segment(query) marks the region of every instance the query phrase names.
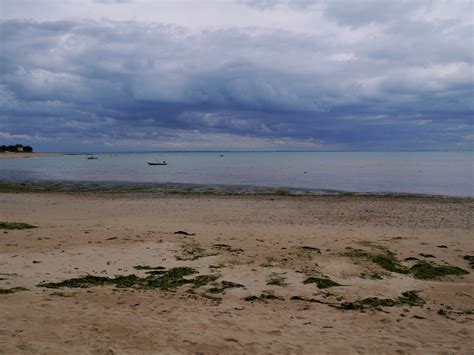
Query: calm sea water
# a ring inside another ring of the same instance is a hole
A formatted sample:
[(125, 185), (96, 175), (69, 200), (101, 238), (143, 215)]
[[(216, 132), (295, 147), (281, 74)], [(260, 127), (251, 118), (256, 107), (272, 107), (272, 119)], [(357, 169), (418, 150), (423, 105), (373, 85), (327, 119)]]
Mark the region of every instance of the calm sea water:
[[(473, 196), (473, 152), (436, 152), (222, 152), (124, 153), (111, 154), (107, 153), (96, 154), (98, 160), (88, 160), (86, 155), (67, 155), (25, 159), (24, 158), (0, 159), (0, 180), (18, 181), (23, 180), (113, 181), (120, 182), (177, 183), (215, 185), (245, 185), (277, 187), (305, 188), (319, 190), (332, 190), (356, 192), (382, 192)], [(147, 160), (167, 160), (168, 166), (148, 166)]]

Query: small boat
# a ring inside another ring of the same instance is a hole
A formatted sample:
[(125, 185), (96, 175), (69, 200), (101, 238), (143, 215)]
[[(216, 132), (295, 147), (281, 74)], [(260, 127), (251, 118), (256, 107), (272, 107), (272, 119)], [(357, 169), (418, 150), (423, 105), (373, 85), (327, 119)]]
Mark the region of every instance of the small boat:
[(99, 158), (92, 156), (87, 157), (88, 160), (95, 160)]
[(149, 166), (150, 165), (167, 165), (167, 162), (163, 160), (164, 161), (154, 161), (156, 162), (149, 161), (147, 162)]

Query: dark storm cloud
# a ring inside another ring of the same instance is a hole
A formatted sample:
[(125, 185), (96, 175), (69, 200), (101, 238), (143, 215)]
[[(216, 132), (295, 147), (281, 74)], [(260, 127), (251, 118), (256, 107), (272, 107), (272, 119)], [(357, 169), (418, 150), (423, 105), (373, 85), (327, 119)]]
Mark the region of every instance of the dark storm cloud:
[[(272, 142), (283, 142), (283, 148), (350, 148), (354, 149), (469, 148), (472, 143), (472, 119), (474, 110), (472, 86), (473, 50), (465, 44), (471, 40), (472, 22), (453, 20), (457, 15), (441, 18), (432, 2), (382, 2), (362, 1), (351, 7), (344, 1), (291, 3), (282, 1), (257, 2), (240, 2), (244, 7), (275, 14), (287, 7), (298, 16), (311, 10), (320, 22), (307, 32), (256, 24), (252, 26), (206, 27), (197, 30), (178, 25), (150, 22), (99, 20), (38, 21), (28, 20), (3, 20), (0, 29), (2, 49), (0, 55), (0, 139), (13, 141), (20, 137), (30, 137), (46, 146), (71, 142), (77, 145), (120, 141), (144, 147), (151, 142), (169, 143), (177, 147), (184, 139), (191, 148), (195, 139), (197, 148), (207, 138), (223, 149), (232, 140), (252, 141), (255, 147), (270, 147)], [(102, 1), (108, 6), (128, 6), (127, 1)]]

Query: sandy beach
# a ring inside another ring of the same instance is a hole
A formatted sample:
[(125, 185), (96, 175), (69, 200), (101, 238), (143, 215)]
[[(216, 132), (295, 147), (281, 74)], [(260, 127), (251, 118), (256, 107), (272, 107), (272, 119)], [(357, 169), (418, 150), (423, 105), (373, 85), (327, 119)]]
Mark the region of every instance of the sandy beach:
[[(139, 195), (2, 193), (0, 197), (0, 222), (22, 222), (38, 227), (24, 230), (1, 229), (0, 286), (5, 294), (0, 294), (0, 353), (72, 353), (113, 354), (138, 353), (195, 354), (432, 353), (474, 353), (474, 280), (472, 262), (474, 251), (472, 228), (474, 201), (470, 199), (356, 196), (287, 197), (273, 196), (163, 196)], [(78, 279), (86, 275), (101, 277)], [(116, 276), (137, 275), (124, 279)]]
[(2, 152), (4, 153), (0, 153), (0, 159), (3, 158), (26, 158), (39, 157), (50, 156), (63, 155), (60, 153), (18, 153)]

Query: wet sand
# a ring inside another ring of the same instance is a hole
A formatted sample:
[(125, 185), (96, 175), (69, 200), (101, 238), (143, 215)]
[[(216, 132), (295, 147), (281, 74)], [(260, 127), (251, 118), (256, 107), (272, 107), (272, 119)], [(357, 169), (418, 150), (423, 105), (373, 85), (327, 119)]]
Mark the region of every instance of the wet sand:
[[(472, 224), (474, 207), (473, 199), (357, 196), (285, 197), (245, 196), (163, 196), (139, 195), (1, 193), (0, 198), (0, 222), (25, 222), (39, 227), (25, 230), (0, 230), (0, 288), (24, 287), (29, 290), (0, 295), (0, 348), (2, 353), (151, 353), (182, 354), (197, 353), (282, 354), (347, 353), (474, 353), (474, 283), (473, 270), (465, 256), (474, 255)], [(79, 288), (53, 288), (37, 287), (42, 282), (58, 282), (86, 275), (113, 277), (133, 274), (145, 278), (147, 270), (136, 270), (137, 265), (166, 268), (189, 267), (199, 272), (184, 279), (209, 274), (211, 282), (201, 285), (185, 283), (174, 290), (148, 289), (135, 285), (124, 287), (109, 285)], [(417, 278), (410, 272), (389, 271), (370, 259), (353, 256), (362, 251), (368, 255), (391, 255), (403, 270), (409, 270), (415, 263), (424, 262), (461, 268), (470, 274), (425, 280)], [(413, 290), (426, 303), (416, 305), (402, 302), (402, 293)], [(332, 280), (341, 286), (320, 289), (316, 283), (303, 283), (311, 277)], [(359, 307), (362, 300), (375, 297), (379, 300), (393, 300), (383, 305)], [(223, 280), (240, 286), (222, 290)], [(175, 234), (179, 230), (193, 235)]]

